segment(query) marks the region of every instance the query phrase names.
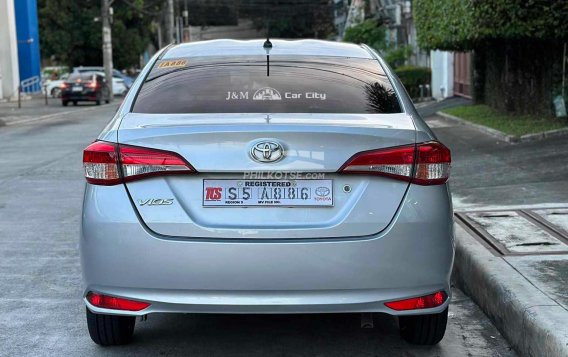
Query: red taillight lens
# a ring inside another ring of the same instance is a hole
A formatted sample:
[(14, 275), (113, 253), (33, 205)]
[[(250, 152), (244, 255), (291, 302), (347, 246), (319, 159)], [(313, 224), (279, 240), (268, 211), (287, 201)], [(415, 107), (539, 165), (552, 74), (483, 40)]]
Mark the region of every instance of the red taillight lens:
[(68, 84), (64, 83), (63, 82), (60, 86), (61, 89), (65, 89), (68, 88)]
[(385, 176), (401, 180), (409, 181), (421, 185), (433, 185), (445, 183), (448, 180), (451, 163), (451, 157), (449, 149), (440, 143), (436, 142), (427, 142), (416, 145), (411, 145), (392, 148), (375, 150), (358, 153), (349, 160), (339, 171), (343, 173), (368, 174)]
[(142, 176), (170, 174), (190, 173), (195, 171), (192, 167), (176, 154), (169, 152), (157, 150), (138, 147), (120, 145), (120, 151), (122, 167), (122, 171), (124, 175), (125, 180), (131, 180), (139, 178)]
[(389, 302), (385, 303), (386, 306), (394, 310), (400, 311), (407, 310), (423, 309), (432, 308), (440, 306), (447, 300), (447, 295), (444, 291), (440, 291), (433, 294), (428, 295), (420, 297), (413, 298), (396, 301)]
[[(84, 151), (83, 160), (86, 180), (90, 183), (100, 185), (114, 185), (121, 182), (121, 176), (125, 181), (129, 181), (153, 175), (191, 173), (196, 171), (178, 155), (174, 153), (160, 150), (121, 145), (99, 141), (97, 141), (88, 146)], [(122, 171), (119, 170), (119, 160), (120, 162)]]
[(137, 301), (121, 298), (115, 297), (89, 292), (86, 297), (89, 302), (93, 305), (97, 307), (109, 309), (121, 310), (134, 311), (139, 311), (144, 309), (150, 306), (150, 304), (145, 302)]
[(410, 180), (414, 162), (415, 145), (406, 146), (362, 152), (354, 155), (339, 171), (345, 173), (366, 174), (373, 174), (406, 180)]
[(96, 89), (98, 85), (98, 83), (94, 81), (90, 82), (89, 82), (85, 85), (88, 87), (94, 89)]

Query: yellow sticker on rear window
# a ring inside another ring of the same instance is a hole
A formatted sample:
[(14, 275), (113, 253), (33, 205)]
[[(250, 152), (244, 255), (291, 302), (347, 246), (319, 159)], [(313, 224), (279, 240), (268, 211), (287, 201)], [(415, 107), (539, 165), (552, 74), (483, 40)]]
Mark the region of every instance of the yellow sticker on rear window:
[(175, 68), (184, 67), (187, 65), (188, 61), (184, 59), (179, 59), (177, 60), (164, 60), (159, 63), (158, 66), (159, 69), (164, 69)]

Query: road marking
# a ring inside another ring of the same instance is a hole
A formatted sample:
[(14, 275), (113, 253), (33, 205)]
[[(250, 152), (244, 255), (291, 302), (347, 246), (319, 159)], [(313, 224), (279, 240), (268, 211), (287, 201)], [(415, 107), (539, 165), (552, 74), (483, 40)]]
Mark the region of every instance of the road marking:
[(49, 114), (33, 118), (8, 122), (4, 126), (12, 126), (31, 123), (50, 119), (54, 118), (58, 116), (66, 115), (81, 112), (85, 112), (104, 108), (104, 106), (96, 106), (92, 107), (66, 111), (57, 113)]
[(456, 124), (444, 119), (438, 117), (434, 117), (425, 120), (427, 124), (430, 128), (439, 128), (452, 127), (456, 126)]

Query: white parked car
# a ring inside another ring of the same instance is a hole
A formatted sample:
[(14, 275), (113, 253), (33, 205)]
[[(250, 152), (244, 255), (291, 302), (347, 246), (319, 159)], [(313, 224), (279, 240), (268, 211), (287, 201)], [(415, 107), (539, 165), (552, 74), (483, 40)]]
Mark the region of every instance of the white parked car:
[[(125, 84), (123, 79), (115, 77), (113, 77), (113, 95), (116, 96), (121, 96), (125, 95), (128, 90), (127, 86)], [(100, 72), (96, 71), (98, 72), (93, 72), (97, 75), (100, 75), (104, 77), (105, 77), (104, 72)]]
[(67, 79), (69, 75), (68, 73), (67, 73), (60, 76), (60, 79), (54, 80), (46, 80), (44, 83), (46, 90), (48, 94), (49, 95), (54, 98), (59, 98), (61, 95), (61, 86)]

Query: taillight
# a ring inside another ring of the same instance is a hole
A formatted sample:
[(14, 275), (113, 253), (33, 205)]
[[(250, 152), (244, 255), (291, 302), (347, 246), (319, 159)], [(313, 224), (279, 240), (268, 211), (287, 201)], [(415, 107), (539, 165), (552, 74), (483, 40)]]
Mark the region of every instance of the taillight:
[(417, 145), (417, 154), (416, 167), (414, 175), (413, 183), (424, 185), (433, 185), (445, 183), (449, 177), (451, 165), (451, 154), (449, 149), (440, 143), (436, 142), (431, 142)]
[(443, 305), (447, 298), (447, 293), (440, 291), (433, 294), (428, 295), (424, 296), (401, 300), (389, 302), (385, 303), (386, 306), (394, 310), (400, 311), (431, 308), (437, 307)]
[(164, 151), (139, 147), (119, 145), (122, 170), (125, 180), (130, 180), (137, 179), (143, 176), (186, 173), (195, 172), (195, 170), (180, 157), (175, 153)]
[(89, 292), (86, 297), (89, 302), (93, 305), (97, 307), (109, 309), (121, 310), (134, 311), (139, 311), (144, 309), (150, 306), (150, 304), (145, 302), (138, 301), (121, 298)]
[(97, 141), (88, 146), (84, 151), (83, 156), (83, 163), (86, 179), (89, 183), (99, 185), (114, 185), (121, 182), (120, 175), (117, 163), (118, 159), (117, 145), (115, 144), (99, 141)]
[(86, 180), (91, 184), (102, 185), (114, 185), (126, 181), (130, 181), (153, 175), (192, 173), (196, 171), (178, 155), (171, 152), (132, 146), (122, 145), (100, 141), (97, 141), (88, 146), (84, 151), (83, 158), (83, 162)]
[(343, 173), (360, 174), (369, 174), (389, 177), (414, 183), (421, 185), (435, 185), (444, 183), (448, 180), (451, 163), (451, 155), (449, 149), (440, 143), (432, 141), (415, 145), (410, 145), (362, 152), (355, 155), (345, 164), (340, 168), (339, 172)]
[(64, 89), (68, 88), (68, 84), (67, 83), (63, 83), (60, 85), (60, 89)]
[(89, 82), (85, 85), (90, 88), (95, 89), (98, 87), (98, 83), (95, 81), (91, 81), (93, 82)]

